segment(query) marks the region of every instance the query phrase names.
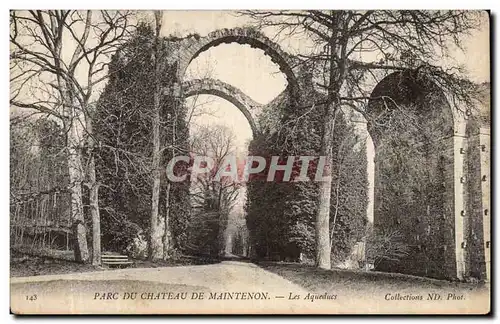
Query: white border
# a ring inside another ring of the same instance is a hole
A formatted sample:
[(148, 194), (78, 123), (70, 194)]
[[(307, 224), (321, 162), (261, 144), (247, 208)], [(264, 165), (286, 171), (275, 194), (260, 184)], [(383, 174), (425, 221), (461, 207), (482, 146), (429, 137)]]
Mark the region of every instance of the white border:
[[(1, 98), (5, 106), (2, 118), (0, 118), (0, 146), (2, 150), (0, 161), (0, 205), (3, 211), (0, 239), (2, 244), (0, 250), (1, 269), (0, 274), (0, 304), (2, 323), (11, 323), (15, 320), (13, 316), (9, 314), (9, 261), (9, 203), (9, 107), (8, 102), (9, 72), (7, 67), (8, 55), (8, 9), (22, 9), (75, 8), (79, 9), (88, 8), (96, 9), (113, 8), (142, 9), (190, 10), (196, 9), (200, 10), (257, 9), (323, 9), (328, 6), (337, 9), (433, 9), (491, 9), (496, 21), (499, 13), (498, 7), (499, 1), (476, 0), (472, 1), (462, 0), (446, 1), (426, 0), (412, 1), (396, 0), (361, 1), (357, 0), (343, 1), (329, 1), (311, 0), (296, 2), (286, 1), (255, 0), (247, 2), (211, 0), (206, 1), (181, 0), (177, 1), (127, 0), (114, 3), (95, 0), (72, 2), (59, 0), (55, 1), (29, 1), (21, 0), (2, 2), (2, 10), (0, 15), (2, 32), (1, 31), (2, 63), (0, 69), (2, 77)], [(111, 321), (116, 322), (123, 321), (139, 323), (145, 318), (90, 318), (78, 317), (70, 320), (79, 322), (88, 319), (102, 323)], [(389, 318), (337, 318), (333, 317), (321, 319), (328, 322), (361, 321), (385, 321)], [(497, 66), (493, 65), (494, 70), (492, 75), (495, 88), (491, 90), (496, 94), (493, 109), (497, 108), (498, 88), (496, 77)], [(253, 318), (260, 322), (277, 321), (287, 321), (291, 318)], [(184, 320), (179, 318), (156, 318), (147, 319), (173, 322)], [(469, 321), (471, 318), (447, 318), (455, 322)], [(44, 322), (55, 321), (50, 316), (36, 319)], [(211, 320), (220, 321), (222, 318), (197, 318), (188, 320)], [(498, 267), (494, 267), (494, 282), (498, 281)], [(292, 320), (307, 321), (319, 319), (300, 317)], [(495, 246), (493, 259), (498, 260), (499, 249)], [(414, 320), (437, 321), (437, 319), (425, 318), (410, 318)], [(498, 20), (494, 25), (494, 36), (498, 35)], [(494, 53), (498, 53), (499, 47), (498, 42), (492, 42), (495, 48)], [(500, 118), (498, 112), (492, 122), (495, 126)], [(500, 195), (498, 189), (493, 200), (500, 201)], [(500, 222), (497, 218), (495, 231), (498, 235)], [(494, 132), (495, 136), (493, 143), (498, 143), (498, 132)], [(69, 318), (56, 318), (56, 320), (66, 322)], [(498, 298), (496, 304), (493, 308), (498, 312)], [(496, 162), (499, 157), (494, 148)], [(496, 171), (495, 184), (497, 184), (498, 174)], [(481, 318), (476, 320), (484, 321), (488, 318)], [(392, 318), (399, 322), (402, 318)], [(499, 240), (494, 240), (495, 245)]]
[(115, 9), (119, 8), (134, 9), (153, 9), (176, 10), (220, 10), (243, 9), (326, 9), (330, 8), (339, 9), (454, 9), (488, 9), (494, 7), (495, 1), (491, 0), (479, 0), (469, 1), (465, 0), (449, 1), (424, 0), (414, 1), (389, 0), (367, 1), (358, 0), (340, 1), (310, 0), (305, 1), (265, 0), (254, 0), (244, 3), (239, 1), (219, 0), (210, 1), (196, 0), (168, 1), (140, 0), (127, 0), (116, 3), (95, 0), (91, 0), (79, 2), (71, 2), (60, 0), (54, 0), (39, 2), (31, 0), (23, 0), (21, 1), (6, 1), (8, 8), (17, 9), (45, 9), (62, 8), (81, 9), (85, 8), (98, 9)]

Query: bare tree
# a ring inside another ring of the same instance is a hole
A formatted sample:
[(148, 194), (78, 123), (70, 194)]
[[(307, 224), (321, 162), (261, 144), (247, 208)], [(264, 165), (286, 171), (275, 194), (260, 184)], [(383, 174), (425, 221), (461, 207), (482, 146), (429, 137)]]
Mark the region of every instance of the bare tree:
[[(115, 52), (117, 47), (125, 41), (131, 29), (131, 12), (111, 11), (90, 11), (59, 10), (37, 11), (10, 11), (10, 36), (11, 106), (56, 118), (63, 126), (66, 135), (66, 154), (70, 179), (71, 203), (71, 216), (75, 241), (75, 261), (88, 262), (89, 258), (84, 221), (82, 194), (82, 184), (86, 184), (90, 191), (90, 208), (93, 225), (93, 264), (100, 264), (100, 221), (98, 203), (98, 195), (99, 185), (96, 181), (94, 157), (92, 151), (95, 143), (92, 134), (92, 118), (96, 89), (108, 77), (107, 70), (110, 55)], [(85, 163), (83, 157), (83, 148), (89, 151), (89, 161)]]
[(371, 265), (376, 269), (380, 263), (386, 261), (398, 262), (408, 256), (410, 251), (410, 248), (407, 242), (405, 242), (404, 235), (396, 230), (392, 230), (376, 233), (372, 227), (368, 227), (366, 237), (367, 243), (366, 245), (365, 256), (367, 264), (365, 266)]
[(205, 222), (211, 223), (216, 222), (210, 226), (216, 229), (217, 254), (222, 253), (224, 248), (224, 236), (229, 214), (232, 210), (239, 194), (240, 188), (239, 184), (230, 177), (222, 177), (218, 180), (216, 175), (221, 169), (228, 167), (224, 162), (226, 158), (235, 153), (235, 137), (229, 128), (221, 125), (213, 126), (202, 126), (192, 135), (191, 148), (193, 153), (197, 155), (211, 157), (214, 161), (214, 165), (211, 171), (207, 173), (199, 175), (192, 183), (191, 192), (192, 205), (195, 210), (200, 210), (199, 214), (206, 218)]
[[(167, 177), (165, 180), (166, 184), (165, 193), (165, 209), (163, 223), (163, 234), (162, 238), (163, 244), (163, 259), (165, 260), (171, 258), (171, 251), (173, 247), (171, 225), (171, 204), (170, 199), (172, 188), (172, 184)], [(213, 98), (204, 98), (200, 99), (200, 95), (198, 94), (190, 98), (190, 102), (187, 103), (187, 110), (186, 123), (188, 127), (194, 125), (194, 119), (208, 115), (213, 115), (214, 111), (210, 109), (210, 105), (213, 101)], [(184, 152), (183, 148), (179, 147), (176, 139), (179, 137), (177, 123), (179, 119), (179, 107), (174, 106), (174, 116), (167, 116), (169, 121), (161, 126), (171, 129), (171, 141), (164, 146), (160, 151), (164, 149), (170, 149), (170, 156), (175, 156), (177, 152)], [(204, 71), (200, 71), (199, 66), (197, 66), (198, 70), (194, 71), (196, 75), (203, 75), (204, 78), (209, 78), (213, 73), (213, 66), (208, 62), (206, 62)], [(161, 15), (156, 15), (156, 21), (161, 20)], [(161, 53), (157, 52), (157, 57), (159, 57)], [(159, 29), (155, 32), (159, 35)], [(155, 112), (155, 114), (160, 112)]]
[(160, 161), (161, 157), (160, 142), (160, 106), (161, 86), (159, 77), (160, 69), (161, 49), (159, 40), (162, 23), (163, 11), (155, 11), (155, 37), (153, 53), (154, 53), (154, 93), (153, 114), (152, 121), (153, 137), (152, 141), (153, 145), (153, 149), (152, 170), (153, 174), (152, 197), (151, 211), (150, 228), (150, 247), (149, 258), (152, 260), (161, 259), (162, 257), (161, 236), (159, 225), (159, 213), (160, 185)]
[[(327, 157), (326, 173), (331, 171), (332, 145), (332, 137), (336, 118), (341, 107), (346, 104), (364, 115), (370, 97), (372, 86), (383, 77), (392, 72), (410, 72), (424, 75), (451, 96), (456, 109), (460, 101), (470, 103), (474, 85), (461, 77), (462, 70), (457, 67), (445, 69), (434, 64), (449, 55), (450, 44), (461, 49), (461, 37), (479, 25), (480, 12), (466, 11), (400, 11), (380, 10), (358, 11), (312, 11), (245, 11), (241, 13), (254, 19), (261, 28), (271, 27), (277, 36), (286, 37), (301, 35), (307, 36), (314, 46), (306, 53), (299, 54), (304, 63), (313, 66), (315, 74), (322, 76), (322, 80), (315, 80), (317, 87), (325, 90), (324, 115), (321, 143), (319, 154)], [(320, 183), (316, 221), (316, 265), (321, 268), (329, 269), (331, 265), (330, 258), (331, 247), (329, 238), (330, 196), (332, 186), (331, 180)], [(379, 98), (385, 101), (391, 102), (391, 98)]]

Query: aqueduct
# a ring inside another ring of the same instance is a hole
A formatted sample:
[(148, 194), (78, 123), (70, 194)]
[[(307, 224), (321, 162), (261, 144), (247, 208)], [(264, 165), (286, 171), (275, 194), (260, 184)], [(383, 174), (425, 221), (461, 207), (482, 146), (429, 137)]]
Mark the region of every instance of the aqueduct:
[[(487, 103), (474, 119), (451, 108), (446, 96), (434, 84), (413, 80), (410, 76), (396, 73), (385, 78), (374, 86), (367, 115), (368, 119), (381, 110), (381, 103), (376, 99), (385, 96), (393, 97), (395, 105), (412, 108), (420, 130), (397, 130), (396, 134), (401, 135), (413, 150), (406, 151), (403, 162), (404, 170), (398, 170), (392, 162), (402, 150), (402, 146), (389, 133), (370, 131), (370, 124), (358, 117), (359, 129), (373, 139), (375, 150), (375, 170), (374, 197), (368, 197), (374, 204), (374, 215), (369, 215), (375, 226), (384, 230), (399, 230), (412, 248), (409, 255), (397, 265), (390, 261), (380, 265), (384, 270), (442, 278), (465, 278), (472, 275), (489, 281), (490, 275), (490, 177), (489, 154), (490, 142), (489, 107)], [(322, 95), (303, 85), (312, 84), (309, 73), (302, 71), (299, 59), (287, 53), (263, 34), (250, 28), (237, 28), (214, 31), (205, 37), (192, 36), (173, 42), (170, 47), (176, 50), (168, 57), (177, 67), (178, 90), (183, 98), (199, 94), (216, 95), (233, 103), (247, 118), (254, 134), (259, 132), (255, 115), (263, 106), (259, 104), (234, 87), (217, 80), (183, 80), (186, 70), (191, 61), (204, 51), (223, 43), (247, 44), (264, 51), (286, 76), (291, 89), (305, 101), (314, 101)], [(485, 101), (489, 103), (489, 93)]]
[(186, 98), (197, 95), (204, 94), (217, 96), (230, 102), (241, 111), (248, 121), (252, 130), (254, 136), (258, 133), (258, 129), (255, 120), (256, 115), (262, 107), (262, 105), (258, 103), (245, 94), (239, 89), (221, 81), (212, 79), (198, 79), (194, 80), (186, 81), (182, 84), (185, 99)]
[(265, 54), (269, 56), (273, 62), (277, 64), (286, 77), (289, 84), (293, 86), (297, 84), (298, 80), (297, 75), (299, 65), (297, 59), (282, 50), (280, 46), (272, 41), (260, 32), (252, 28), (235, 28), (233, 29), (227, 29), (217, 30), (210, 33), (205, 37), (199, 37), (193, 36), (185, 39), (180, 42), (178, 50), (178, 79), (183, 80), (188, 65), (201, 53), (219, 45), (225, 43), (234, 43), (251, 45), (251, 47), (263, 50)]

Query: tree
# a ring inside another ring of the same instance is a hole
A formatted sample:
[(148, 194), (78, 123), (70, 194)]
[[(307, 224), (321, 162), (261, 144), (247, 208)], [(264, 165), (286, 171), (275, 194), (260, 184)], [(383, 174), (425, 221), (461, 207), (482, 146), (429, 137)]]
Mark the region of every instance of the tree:
[(349, 122), (349, 115), (342, 113), (336, 124), (333, 143), (331, 208), (330, 215), (330, 243), (332, 251), (332, 260), (343, 262), (350, 253), (355, 244), (364, 237), (366, 225), (368, 221), (367, 216), (368, 186), (367, 168), (366, 135), (354, 129), (354, 125)]
[(64, 134), (60, 126), (55, 121), (45, 118), (41, 118), (34, 120), (25, 117), (12, 119), (11, 120), (10, 130), (11, 134), (10, 175), (11, 183), (11, 195), (26, 193), (34, 194), (38, 192), (50, 191), (56, 189), (66, 189), (68, 178), (66, 162), (63, 155), (59, 153), (64, 149)]
[[(252, 257), (278, 259), (282, 260), (298, 258), (297, 252), (301, 252), (310, 260), (315, 252), (314, 241), (314, 215), (316, 210), (317, 182), (288, 182), (282, 181), (283, 172), (278, 172), (273, 182), (266, 182), (268, 167), (259, 174), (253, 175), (247, 185), (246, 219), (253, 253)], [(258, 122), (262, 130), (251, 142), (249, 148), (249, 154), (266, 158), (269, 163), (272, 156), (314, 156), (319, 149), (319, 135), (317, 131), (322, 120), (322, 113), (318, 106), (313, 105), (305, 109), (298, 109), (293, 97), (286, 94), (266, 107), (259, 117)], [(301, 166), (296, 159), (292, 172), (292, 178), (297, 176)], [(310, 168), (310, 176), (315, 177)]]
[(67, 191), (68, 178), (67, 167), (67, 161), (62, 153), (65, 147), (65, 137), (62, 129), (56, 121), (45, 118), (39, 118), (35, 120), (29, 118), (17, 116), (11, 119), (10, 132), (10, 182), (11, 224), (12, 228), (11, 239), (13, 245), (23, 249), (27, 248), (43, 252), (38, 249), (61, 247), (68, 244), (66, 228), (68, 224), (68, 209), (70, 201)]
[[(160, 32), (162, 24), (163, 11), (155, 11), (155, 30), (153, 52), (154, 57), (153, 62), (154, 69), (153, 76), (154, 83), (153, 92), (153, 113), (151, 126), (153, 131), (152, 138), (153, 151), (152, 154), (152, 171), (153, 175), (152, 194), (150, 226), (150, 235), (149, 256), (150, 260), (162, 259), (162, 253), (163, 247), (159, 248), (162, 243), (161, 237), (162, 237), (159, 227), (159, 211), (160, 189), (161, 182), (160, 175), (160, 161), (161, 157), (160, 144), (160, 108), (161, 86), (160, 80), (162, 49), (160, 45)], [(165, 234), (167, 234), (167, 224), (165, 224)], [(169, 194), (170, 188), (168, 188), (167, 195)]]
[[(105, 239), (116, 244), (117, 249), (124, 250), (141, 231), (146, 235), (150, 243), (153, 186), (154, 180), (153, 163), (154, 139), (153, 129), (154, 119), (159, 117), (159, 140), (160, 166), (166, 166), (173, 156), (187, 152), (188, 142), (188, 130), (186, 120), (187, 108), (179, 104), (180, 98), (160, 92), (160, 97), (155, 99), (157, 92), (151, 90), (159, 85), (163, 88), (172, 87), (175, 82), (175, 67), (161, 60), (161, 73), (156, 71), (155, 58), (157, 39), (155, 29), (149, 24), (140, 24), (131, 38), (116, 53), (110, 63), (111, 77), (102, 94), (97, 105), (96, 136), (99, 142), (98, 167), (98, 180), (105, 184), (102, 189), (103, 220), (108, 231)], [(173, 249), (183, 249), (185, 243), (186, 229), (189, 213), (189, 185), (185, 183), (169, 183), (165, 176), (165, 172), (161, 172), (156, 223), (155, 247), (156, 251), (154, 259), (161, 259), (172, 253)], [(158, 61), (168, 55), (169, 48), (162, 42), (158, 42), (161, 46)], [(172, 233), (168, 243), (167, 251), (164, 251), (165, 233), (167, 229)], [(158, 109), (151, 109), (159, 103)]]
[(224, 252), (224, 237), (229, 215), (239, 194), (240, 184), (232, 178), (227, 176), (217, 177), (217, 172), (228, 171), (227, 158), (235, 157), (235, 137), (229, 128), (221, 125), (214, 126), (202, 126), (197, 129), (192, 136), (191, 149), (195, 155), (210, 157), (214, 160), (214, 165), (208, 173), (198, 175), (196, 178), (192, 178), (191, 193), (192, 208), (194, 209), (194, 218), (191, 222), (191, 245), (198, 250), (204, 246), (210, 247), (209, 253), (217, 257)]
[[(433, 82), (450, 95), (457, 110), (459, 102), (472, 103), (471, 95), (474, 91), (474, 85), (462, 78), (461, 70), (456, 67), (445, 69), (434, 64), (449, 56), (452, 45), (461, 49), (461, 36), (469, 32), (478, 26), (480, 13), (468, 11), (398, 11), (380, 10), (358, 11), (246, 11), (242, 13), (254, 19), (262, 27), (273, 27), (277, 35), (296, 36), (300, 34), (308, 36), (314, 46), (310, 52), (299, 55), (305, 64), (311, 64), (323, 80), (315, 80), (318, 86), (326, 92), (319, 154), (326, 157), (325, 172), (331, 173), (332, 147), (332, 137), (338, 113), (343, 105), (349, 106), (365, 115), (368, 101), (375, 99), (370, 97), (372, 85), (376, 83), (377, 79), (393, 72), (408, 72)], [(316, 230), (316, 266), (326, 269), (331, 268), (330, 253), (329, 224), (332, 180), (320, 182), (318, 208), (315, 222)], [(377, 98), (385, 102), (392, 103), (391, 98)]]
[[(314, 260), (315, 248), (315, 235), (314, 220), (317, 209), (316, 203), (318, 191), (316, 182), (293, 182), (277, 183), (261, 182), (257, 178), (247, 184), (248, 191), (247, 208), (247, 221), (254, 246), (260, 246), (255, 251), (257, 257), (270, 257), (279, 253), (281, 259), (296, 259), (299, 251), (303, 256), (303, 260)], [(330, 227), (330, 237), (332, 249), (332, 259), (342, 262), (352, 249), (355, 243), (363, 237), (366, 222), (367, 196), (366, 151), (363, 144), (366, 140), (360, 132), (355, 130), (346, 113), (341, 113), (334, 131), (332, 166), (333, 173), (332, 196)], [(323, 112), (320, 105), (298, 110), (291, 102), (286, 101), (267, 106), (259, 117), (258, 121), (264, 134), (258, 134), (250, 146), (251, 155), (269, 157), (273, 155), (288, 156), (306, 155), (311, 156), (317, 155), (320, 138), (318, 132), (322, 122)], [(296, 164), (294, 175), (300, 169), (300, 165)], [(312, 95), (306, 99), (315, 100)], [(314, 178), (314, 171), (308, 175)]]
[(376, 269), (381, 262), (388, 261), (398, 262), (408, 256), (410, 250), (407, 242), (405, 242), (404, 237), (401, 233), (395, 230), (376, 232), (371, 227), (367, 229), (366, 236), (367, 243), (365, 251), (366, 261), (368, 264), (372, 264)]
[[(35, 114), (45, 114), (57, 119), (63, 126), (66, 136), (66, 152), (70, 181), (69, 188), (71, 192), (71, 217), (73, 225), (75, 241), (75, 260), (81, 262), (89, 262), (82, 196), (82, 184), (86, 184), (90, 191), (90, 209), (92, 217), (93, 236), (93, 264), (100, 264), (100, 220), (98, 202), (99, 184), (95, 180), (94, 143), (92, 132), (93, 103), (96, 87), (107, 78), (108, 54), (113, 53), (118, 45), (125, 40), (132, 26), (130, 20), (131, 12), (91, 11), (50, 10), (48, 11), (10, 11), (10, 35), (11, 105), (20, 108), (27, 109)], [(88, 150), (88, 162), (84, 163), (83, 148)]]

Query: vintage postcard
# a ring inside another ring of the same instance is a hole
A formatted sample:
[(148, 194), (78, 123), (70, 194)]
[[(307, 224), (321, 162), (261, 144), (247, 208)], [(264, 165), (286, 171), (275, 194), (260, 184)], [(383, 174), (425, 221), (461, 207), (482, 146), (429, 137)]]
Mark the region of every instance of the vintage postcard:
[(240, 11), (10, 10), (10, 310), (14, 314), (488, 314), (491, 310), (490, 103), (490, 17), (488, 11), (446, 10), (244, 10)]

